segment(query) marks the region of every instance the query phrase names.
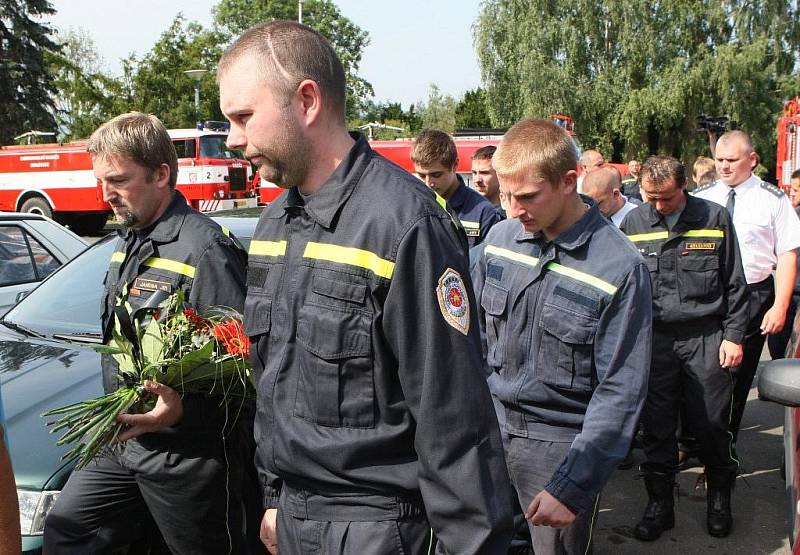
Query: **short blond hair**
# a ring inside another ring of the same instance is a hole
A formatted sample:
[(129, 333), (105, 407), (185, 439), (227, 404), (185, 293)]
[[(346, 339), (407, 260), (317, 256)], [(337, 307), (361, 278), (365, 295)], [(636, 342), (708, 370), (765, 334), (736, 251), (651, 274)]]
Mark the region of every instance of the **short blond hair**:
[(88, 139), (87, 150), (92, 157), (108, 158), (115, 157), (124, 157), (149, 170), (152, 176), (163, 164), (167, 164), (170, 170), (169, 182), (170, 188), (175, 188), (177, 180), (178, 166), (176, 150), (163, 123), (156, 116), (137, 112), (130, 112), (117, 116), (101, 125)]
[(703, 156), (699, 156), (695, 161), (692, 168), (693, 172), (693, 176), (702, 176), (709, 172), (715, 172), (715, 163), (713, 159)]
[(577, 169), (578, 159), (577, 149), (572, 139), (565, 130), (549, 120), (528, 118), (518, 122), (505, 133), (492, 159), (493, 167), (500, 177), (509, 177), (527, 173), (540, 176), (553, 185), (557, 185), (566, 173)]

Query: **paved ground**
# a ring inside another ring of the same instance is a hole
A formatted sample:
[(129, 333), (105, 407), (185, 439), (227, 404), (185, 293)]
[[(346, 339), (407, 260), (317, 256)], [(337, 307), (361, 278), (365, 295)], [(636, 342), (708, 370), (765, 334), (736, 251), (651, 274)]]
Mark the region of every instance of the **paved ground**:
[[(705, 530), (705, 489), (694, 490), (700, 468), (695, 468), (682, 472), (678, 478), (680, 494), (676, 507), (676, 527), (652, 543), (642, 543), (632, 537), (632, 529), (642, 514), (647, 498), (642, 479), (635, 478), (639, 471), (635, 469), (617, 471), (605, 489), (595, 535), (595, 554), (676, 554), (686, 555), (701, 554), (772, 554), (789, 555), (787, 513), (784, 483), (780, 474), (782, 454), (783, 407), (758, 400), (753, 388), (748, 402), (738, 443), (738, 451), (742, 469), (733, 498), (734, 530), (729, 538), (719, 539), (710, 537)], [(643, 452), (636, 450), (637, 463), (643, 459)]]

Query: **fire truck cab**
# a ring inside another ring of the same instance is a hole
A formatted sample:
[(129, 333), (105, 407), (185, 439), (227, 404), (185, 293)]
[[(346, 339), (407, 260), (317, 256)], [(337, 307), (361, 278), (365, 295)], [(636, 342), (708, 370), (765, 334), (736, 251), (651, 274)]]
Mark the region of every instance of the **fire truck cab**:
[(782, 117), (778, 119), (777, 134), (778, 139), (777, 150), (776, 177), (779, 186), (788, 193), (790, 188), (791, 173), (800, 168), (800, 96), (785, 102)]

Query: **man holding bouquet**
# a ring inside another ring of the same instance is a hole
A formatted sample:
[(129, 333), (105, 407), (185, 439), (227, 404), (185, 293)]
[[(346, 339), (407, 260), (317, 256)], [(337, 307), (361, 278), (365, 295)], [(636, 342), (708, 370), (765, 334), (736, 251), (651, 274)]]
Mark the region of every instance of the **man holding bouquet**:
[[(186, 394), (182, 397), (175, 390), (153, 381), (145, 381), (143, 387), (157, 398), (154, 409), (144, 414), (122, 414), (117, 419), (129, 426), (117, 438), (122, 443), (107, 449), (81, 470), (74, 471), (45, 523), (44, 553), (107, 553), (119, 543), (130, 541), (125, 532), (150, 512), (172, 554), (203, 554), (240, 553), (242, 549), (241, 470), (240, 445), (232, 432), (236, 409), (216, 397)], [(92, 157), (94, 172), (122, 230), (106, 276), (101, 326), (106, 344), (114, 332), (125, 336), (130, 317), (138, 308), (151, 307), (180, 290), (194, 308), (222, 306), (242, 311), (247, 256), (236, 240), (206, 216), (190, 208), (181, 193), (176, 191), (177, 155), (164, 126), (155, 116), (128, 112), (102, 125), (89, 139), (88, 150)], [(117, 367), (104, 356), (104, 384), (108, 392), (121, 386)]]

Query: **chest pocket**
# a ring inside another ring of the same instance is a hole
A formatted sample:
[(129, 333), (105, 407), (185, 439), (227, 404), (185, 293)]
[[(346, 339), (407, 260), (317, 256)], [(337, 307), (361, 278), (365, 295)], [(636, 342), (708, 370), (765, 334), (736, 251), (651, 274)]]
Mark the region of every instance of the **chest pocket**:
[(678, 276), (679, 288), (682, 300), (706, 300), (718, 298), (720, 294), (719, 259), (715, 250), (701, 253), (691, 253), (685, 256), (678, 256)]
[(300, 369), (293, 415), (323, 426), (357, 428), (374, 428), (375, 400), (371, 332), (372, 312), (366, 307), (367, 285), (353, 281), (353, 276), (343, 274), (334, 276), (331, 271), (325, 275), (315, 275), (312, 280), (312, 286), (305, 303), (299, 312), (296, 335), (298, 345), (297, 356)]
[(507, 336), (507, 321), (503, 317), (506, 311), (508, 292), (504, 289), (487, 281), (484, 287), (481, 298), (481, 306), (485, 313), (485, 322), (487, 350), (487, 364), (492, 367), (499, 368), (504, 367), (506, 360)]
[(547, 303), (542, 312), (540, 322), (542, 332), (536, 366), (536, 379), (563, 389), (582, 391), (590, 391), (596, 383), (592, 357), (594, 339), (599, 320), (591, 316), (578, 314), (562, 307)]
[(247, 271), (247, 293), (244, 306), (243, 323), (245, 332), (251, 339), (269, 333), (271, 322), (271, 312), (272, 300), (267, 292), (267, 278), (270, 273), (270, 266), (262, 263), (256, 263), (250, 260)]

